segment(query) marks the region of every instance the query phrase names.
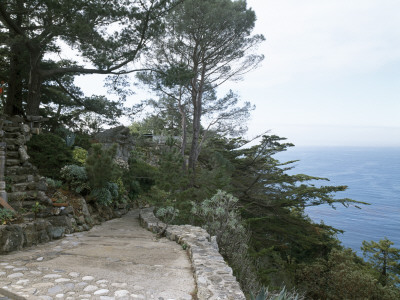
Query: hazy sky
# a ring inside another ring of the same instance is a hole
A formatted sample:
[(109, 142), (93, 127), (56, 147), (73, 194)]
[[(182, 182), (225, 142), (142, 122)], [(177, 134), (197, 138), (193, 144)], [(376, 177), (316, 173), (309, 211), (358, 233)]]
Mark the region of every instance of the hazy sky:
[(263, 129), (271, 129), (275, 134), (284, 136), (297, 145), (311, 145), (400, 146), (400, 0), (381, 0), (248, 0), (248, 5), (254, 9), (258, 18), (255, 32), (265, 34), (266, 40), (259, 50), (267, 56), (261, 67), (245, 77), (245, 81), (234, 87), (245, 99), (254, 102), (257, 107), (250, 124), (250, 132), (256, 132)]
[[(258, 19), (254, 33), (262, 33), (267, 39), (258, 50), (265, 55), (266, 59), (258, 69), (246, 75), (244, 81), (237, 83), (227, 83), (222, 90), (231, 88), (239, 94), (243, 100), (250, 101), (257, 107), (249, 124), (249, 135), (254, 135), (269, 129), (275, 134), (286, 137), (298, 146), (318, 145), (323, 146), (400, 146), (400, 0), (247, 0), (248, 5), (254, 9)], [(143, 99), (142, 93), (129, 99), (132, 104)], [(84, 90), (91, 94), (89, 86), (85, 84)]]

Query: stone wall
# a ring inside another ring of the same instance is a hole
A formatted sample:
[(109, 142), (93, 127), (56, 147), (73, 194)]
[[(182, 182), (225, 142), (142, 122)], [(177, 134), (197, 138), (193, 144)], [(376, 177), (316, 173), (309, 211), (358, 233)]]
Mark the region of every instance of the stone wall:
[[(209, 300), (226, 299), (244, 300), (246, 299), (232, 271), (218, 251), (218, 246), (212, 240), (206, 230), (199, 227), (188, 225), (171, 225), (167, 227), (165, 234), (167, 238), (178, 243), (187, 249), (191, 261), (195, 279), (197, 286), (197, 296), (199, 300), (211, 299)], [(152, 208), (141, 209), (140, 216), (140, 221), (143, 226), (152, 232), (159, 233), (165, 228), (165, 224), (159, 220), (154, 216)]]
[(52, 202), (46, 195), (47, 185), (44, 177), (40, 176), (36, 167), (28, 161), (29, 157), (27, 151), (26, 142), (30, 140), (32, 134), (39, 134), (40, 130), (40, 123), (43, 117), (29, 117), (26, 121), (23, 117), (17, 116), (1, 116), (1, 122), (2, 144), (6, 148), (5, 167), (4, 173), (5, 177), (5, 187), (7, 192), (6, 197), (11, 206), (24, 206), (28, 208), (32, 207), (36, 202), (40, 202), (43, 206), (51, 206)]
[(74, 200), (75, 204), (64, 208), (54, 208), (52, 212), (52, 216), (18, 224), (6, 225), (0, 225), (0, 255), (5, 254), (38, 244), (48, 242), (52, 240), (61, 238), (70, 233), (90, 230), (93, 226), (105, 221), (116, 217), (120, 217), (127, 212), (127, 208), (122, 208), (115, 210), (109, 207), (97, 205), (98, 204), (88, 205), (83, 197), (79, 196)]

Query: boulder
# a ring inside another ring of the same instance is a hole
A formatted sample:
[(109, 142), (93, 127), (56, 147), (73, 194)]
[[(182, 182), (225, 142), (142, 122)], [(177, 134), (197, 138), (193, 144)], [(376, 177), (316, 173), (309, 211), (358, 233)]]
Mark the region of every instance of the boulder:
[(23, 230), (20, 226), (16, 225), (1, 225), (0, 228), (0, 254), (4, 254), (10, 252), (22, 249), (24, 245), (24, 235)]

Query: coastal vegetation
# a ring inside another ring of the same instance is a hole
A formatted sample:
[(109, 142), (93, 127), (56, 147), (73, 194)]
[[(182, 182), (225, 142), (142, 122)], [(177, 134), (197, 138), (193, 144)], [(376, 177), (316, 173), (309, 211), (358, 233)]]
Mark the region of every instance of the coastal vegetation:
[[(125, 202), (138, 206), (153, 205), (159, 218), (168, 218), (167, 223), (192, 224), (205, 227), (216, 238), (220, 251), (232, 267), (244, 291), (257, 299), (275, 299), (268, 290), (290, 299), (399, 299), (400, 251), (388, 240), (364, 242), (362, 247), (366, 260), (342, 246), (337, 238), (340, 231), (326, 224), (313, 222), (305, 212), (305, 208), (322, 204), (352, 206), (367, 204), (339, 196), (348, 187), (329, 185), (328, 179), (300, 174), (291, 175), (295, 161), (281, 162), (274, 156), (294, 146), (284, 138), (264, 132), (252, 139), (245, 139), (246, 121), (254, 107), (231, 91), (219, 98), (217, 88), (229, 80), (238, 80), (263, 60), (263, 55), (257, 52), (257, 47), (264, 39), (263, 35), (252, 34), (256, 19), (255, 12), (248, 8), (245, 0), (196, 0), (103, 1), (4, 0), (0, 4), (0, 79), (6, 82), (1, 89), (3, 112), (10, 115), (41, 115), (50, 119), (42, 125), (44, 133), (33, 138), (28, 144), (30, 160), (57, 190), (61, 187), (79, 194), (100, 205), (115, 206)], [(116, 160), (116, 147), (104, 148), (93, 141), (93, 135), (107, 126), (114, 125), (121, 115), (137, 116), (139, 111), (148, 112), (131, 124), (130, 130), (135, 139), (135, 148), (127, 161)], [(73, 82), (76, 75), (95, 74), (109, 74), (106, 84), (110, 91), (118, 96), (118, 100), (111, 100), (103, 95), (85, 96)], [(157, 97), (128, 108), (122, 105), (131, 93), (129, 73), (136, 73), (136, 79), (147, 88), (153, 91)], [(73, 49), (86, 61), (86, 65), (70, 59), (62, 59), (66, 47)], [(7, 223), (14, 217), (9, 211), (0, 210), (0, 224)], [(139, 66), (134, 64), (140, 59), (145, 62)], [(36, 206), (35, 216), (41, 209)]]

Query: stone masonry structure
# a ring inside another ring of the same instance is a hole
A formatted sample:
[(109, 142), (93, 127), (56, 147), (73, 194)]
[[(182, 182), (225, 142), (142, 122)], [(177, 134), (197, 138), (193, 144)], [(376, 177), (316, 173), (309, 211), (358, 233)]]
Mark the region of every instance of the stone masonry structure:
[[(166, 237), (170, 240), (175, 241), (187, 249), (191, 261), (195, 279), (197, 286), (197, 296), (199, 300), (220, 300), (224, 299), (235, 300), (245, 300), (246, 298), (234, 276), (231, 268), (226, 263), (217, 249), (217, 245), (213, 244), (211, 238), (207, 231), (199, 227), (188, 225), (169, 225), (165, 231)], [(140, 220), (143, 226), (152, 232), (159, 233), (165, 228), (166, 224), (157, 219), (154, 215), (152, 208), (141, 209), (140, 216)]]
[(40, 122), (44, 119), (41, 117), (27, 117), (27, 120), (20, 116), (2, 116), (0, 120), (1, 127), (0, 132), (1, 139), (0, 150), (5, 150), (5, 159), (4, 168), (0, 168), (0, 173), (4, 175), (4, 181), (0, 182), (0, 192), (5, 200), (9, 202), (11, 206), (23, 206), (29, 208), (38, 202), (45, 206), (51, 206), (51, 199), (46, 196), (45, 192), (47, 189), (45, 178), (39, 175), (36, 167), (28, 161), (29, 157), (27, 151), (26, 142), (30, 140), (32, 134), (39, 134), (40, 130)]

